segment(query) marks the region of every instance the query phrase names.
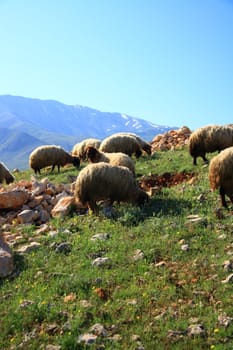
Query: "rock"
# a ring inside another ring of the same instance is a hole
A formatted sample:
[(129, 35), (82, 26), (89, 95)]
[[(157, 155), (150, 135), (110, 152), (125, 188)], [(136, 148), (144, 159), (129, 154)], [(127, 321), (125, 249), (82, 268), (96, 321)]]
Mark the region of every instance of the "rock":
[(55, 252), (58, 253), (64, 253), (66, 254), (70, 252), (71, 251), (71, 247), (69, 243), (65, 242), (58, 244), (55, 249)]
[(30, 209), (33, 209), (39, 205), (40, 205), (44, 198), (43, 195), (38, 195), (40, 196), (33, 196), (31, 202), (30, 200), (27, 204)]
[(199, 336), (204, 337), (208, 334), (207, 333), (203, 325), (201, 324), (193, 324), (188, 327), (187, 332), (188, 336), (193, 337)]
[(31, 300), (24, 300), (20, 303), (19, 307), (20, 305), (20, 308), (25, 308), (31, 305), (35, 304), (35, 302)]
[(99, 234), (94, 234), (96, 235), (92, 236), (91, 240), (94, 241), (99, 240), (103, 240), (101, 241), (109, 239), (110, 235), (107, 233), (97, 233)]
[(90, 345), (95, 343), (97, 339), (97, 336), (93, 334), (89, 333), (85, 333), (85, 334), (80, 335), (78, 339), (78, 343), (82, 343), (82, 342), (86, 344), (86, 345)]
[(95, 259), (92, 263), (93, 266), (97, 266), (97, 267), (109, 265), (110, 261), (111, 260), (107, 257), (99, 257)]
[(28, 209), (24, 210), (17, 215), (18, 222), (21, 224), (29, 223), (33, 223), (35, 221), (39, 218), (39, 213), (36, 211)]
[(139, 249), (137, 249), (134, 253), (133, 260), (136, 261), (144, 259), (144, 253)]
[(29, 198), (29, 194), (27, 191), (23, 190), (11, 190), (13, 191), (1, 192), (0, 195), (0, 209), (17, 209), (21, 207)]
[(182, 244), (181, 246), (181, 250), (184, 251), (188, 251), (189, 249), (189, 245), (187, 244)]
[(230, 317), (224, 314), (223, 315), (219, 315), (218, 318), (218, 322), (220, 326), (227, 327), (231, 324), (233, 323), (233, 317)]
[(116, 215), (115, 211), (114, 211), (113, 207), (109, 206), (105, 207), (102, 209), (102, 211), (103, 215), (108, 218), (110, 218), (110, 219), (115, 217)]
[(188, 222), (187, 220), (186, 225), (191, 226), (195, 225), (202, 224), (206, 225), (207, 221), (206, 219), (201, 217), (197, 215), (190, 215), (188, 216), (187, 217)]
[(117, 342), (122, 340), (122, 336), (119, 334), (115, 334), (112, 336), (107, 338), (112, 341)]
[(227, 260), (223, 262), (223, 266), (225, 270), (229, 272), (233, 270), (233, 261), (229, 260)]
[(53, 345), (49, 344), (45, 347), (45, 350), (61, 350), (61, 346), (57, 345)]
[(152, 149), (152, 154), (156, 152), (158, 150), (162, 151), (171, 150), (178, 148), (182, 148), (186, 145), (187, 145), (190, 135), (191, 135), (191, 130), (186, 126), (184, 126), (177, 130), (171, 130), (163, 134), (156, 135), (154, 139), (153, 139), (151, 143)]
[(221, 282), (223, 283), (232, 283), (233, 281), (233, 274), (230, 274), (226, 279)]
[(5, 240), (1, 234), (0, 235), (0, 277), (5, 277), (11, 274), (13, 270), (14, 266), (13, 262), (13, 258), (12, 254), (11, 249), (8, 244)]
[(5, 251), (1, 248), (0, 249), (0, 277), (5, 277), (11, 274), (13, 270), (14, 266), (13, 263), (13, 259), (12, 254), (9, 253)]
[(41, 224), (46, 222), (49, 221), (50, 217), (50, 214), (48, 213), (49, 212), (43, 209), (42, 208), (39, 212), (39, 220)]
[(54, 207), (51, 212), (52, 217), (62, 216), (63, 217), (69, 214), (72, 208), (75, 204), (75, 198), (72, 196), (68, 196), (60, 198), (56, 205)]
[(40, 248), (41, 244), (37, 242), (31, 242), (30, 244), (26, 245), (23, 246), (18, 249), (17, 252), (21, 254), (26, 254), (36, 250)]
[(106, 330), (102, 324), (96, 323), (98, 324), (95, 324), (91, 327), (89, 331), (94, 334), (98, 336), (101, 336), (106, 337), (108, 334), (107, 330)]

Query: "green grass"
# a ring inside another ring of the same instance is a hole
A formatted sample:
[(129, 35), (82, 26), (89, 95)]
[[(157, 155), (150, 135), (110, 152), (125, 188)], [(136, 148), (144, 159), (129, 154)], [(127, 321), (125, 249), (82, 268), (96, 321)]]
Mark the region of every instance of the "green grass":
[[(232, 212), (223, 209), (223, 219), (217, 219), (216, 210), (220, 205), (218, 193), (212, 193), (209, 188), (208, 179), (208, 168), (199, 160), (197, 167), (193, 167), (191, 158), (186, 149), (166, 152), (158, 152), (150, 158), (141, 158), (136, 164), (138, 179), (143, 175), (185, 171), (196, 173), (196, 184), (185, 183), (169, 188), (164, 188), (152, 198), (148, 206), (142, 209), (127, 204), (115, 205), (116, 215), (113, 219), (106, 218), (101, 212), (98, 217), (90, 214), (79, 216), (75, 214), (63, 219), (51, 219), (49, 228), (58, 232), (54, 238), (45, 233), (38, 239), (41, 244), (39, 249), (23, 256), (17, 254), (15, 245), (15, 270), (13, 275), (0, 281), (0, 349), (46, 349), (47, 344), (58, 345), (63, 349), (121, 349), (134, 350), (143, 345), (146, 350), (165, 349), (233, 349), (233, 323), (226, 327), (218, 324), (218, 317), (223, 314), (233, 318), (233, 310), (232, 283), (221, 283), (231, 273), (223, 269), (223, 261), (231, 259), (233, 253), (232, 238)], [(102, 324), (107, 331), (107, 336), (99, 336), (95, 344), (88, 346), (78, 342), (79, 335), (87, 333), (96, 322)], [(58, 173), (52, 174), (43, 173), (40, 178), (47, 176), (51, 181), (66, 183), (70, 175), (76, 176), (78, 171), (67, 168)], [(201, 323), (206, 331), (205, 336), (190, 337), (185, 332), (190, 324)], [(24, 243), (36, 236), (36, 226), (26, 226), (21, 229)], [(72, 250), (68, 253), (57, 253), (54, 247), (61, 242), (67, 242)], [(92, 265), (94, 258), (103, 256), (110, 259), (106, 266), (96, 267)], [(97, 233), (109, 233), (109, 239), (102, 241), (92, 241), (91, 237)], [(189, 224), (187, 216), (192, 214), (200, 216), (204, 220), (197, 224)], [(30, 179), (31, 172), (27, 171), (17, 175), (17, 179)], [(143, 251), (143, 258), (135, 261), (134, 256), (137, 250)], [(184, 332), (180, 335), (169, 336), (171, 330)], [(185, 251), (181, 250), (182, 244), (188, 244), (189, 249)], [(16, 232), (18, 228), (12, 226), (12, 232)], [(205, 199), (200, 201), (200, 194)], [(219, 239), (223, 233), (225, 238)]]

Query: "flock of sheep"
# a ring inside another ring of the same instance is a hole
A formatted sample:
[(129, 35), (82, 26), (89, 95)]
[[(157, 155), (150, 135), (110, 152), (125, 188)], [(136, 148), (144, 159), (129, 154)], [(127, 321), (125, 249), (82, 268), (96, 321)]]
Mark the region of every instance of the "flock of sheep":
[[(133, 154), (137, 159), (141, 156), (143, 152), (151, 156), (151, 144), (145, 141), (137, 135), (132, 133), (117, 133), (108, 137), (102, 141), (97, 139), (86, 139), (76, 144), (73, 148), (71, 154), (67, 152), (61, 147), (53, 145), (46, 145), (38, 147), (29, 155), (29, 166), (37, 175), (43, 167), (52, 166), (52, 172), (56, 166), (60, 172), (60, 167), (70, 163), (79, 169), (80, 161), (86, 160), (90, 163), (80, 171), (75, 184), (75, 196), (83, 205), (87, 205), (92, 211), (97, 212), (98, 210), (97, 202), (101, 200), (109, 200), (111, 205), (114, 201), (121, 202), (131, 202), (138, 205), (144, 205), (148, 200), (148, 194), (138, 186), (135, 173), (135, 164), (132, 158)], [(189, 152), (193, 159), (193, 164), (197, 165), (197, 158), (201, 156), (205, 163), (209, 163), (205, 154), (217, 151), (220, 153), (212, 158), (209, 165), (209, 179), (211, 190), (219, 189), (222, 206), (227, 207), (225, 196), (227, 195), (233, 204), (233, 124), (223, 125), (215, 125), (204, 126), (194, 131), (191, 135), (189, 141)], [(8, 184), (14, 181), (14, 177), (4, 165), (0, 162), (0, 184), (4, 181)]]

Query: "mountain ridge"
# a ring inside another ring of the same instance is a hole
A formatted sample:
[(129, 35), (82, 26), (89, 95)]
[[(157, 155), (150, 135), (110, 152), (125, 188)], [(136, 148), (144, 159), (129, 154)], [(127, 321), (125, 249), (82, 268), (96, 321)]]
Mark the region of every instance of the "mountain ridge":
[(127, 114), (114, 112), (102, 112), (96, 109), (79, 105), (67, 105), (55, 100), (44, 100), (40, 99), (9, 95), (0, 95), (0, 136), (2, 141), (0, 148), (0, 161), (4, 161), (9, 168), (19, 168), (24, 169), (28, 168), (28, 157), (32, 150), (36, 147), (43, 144), (58, 144), (65, 148), (67, 151), (71, 151), (74, 144), (86, 138), (91, 137), (102, 139), (116, 132), (133, 132), (150, 142), (156, 134), (163, 133), (169, 130), (178, 128), (171, 126), (157, 125), (143, 119), (129, 116)]

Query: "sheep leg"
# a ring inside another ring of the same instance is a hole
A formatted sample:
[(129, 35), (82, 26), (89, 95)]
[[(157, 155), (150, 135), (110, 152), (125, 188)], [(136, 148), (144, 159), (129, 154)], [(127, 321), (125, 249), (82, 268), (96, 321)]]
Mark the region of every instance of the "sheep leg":
[(233, 204), (233, 195), (232, 195), (228, 197), (230, 198), (230, 199)]
[(195, 165), (196, 167), (197, 163), (197, 157), (193, 157), (193, 165)]
[(88, 201), (87, 203), (88, 207), (92, 212), (97, 213), (98, 211), (98, 207), (95, 201)]
[(51, 172), (53, 172), (55, 168), (55, 165), (53, 165), (51, 169)]
[(206, 159), (205, 155), (203, 155), (201, 156), (204, 162), (204, 163), (208, 164), (209, 162), (207, 158)]
[(220, 192), (222, 207), (223, 205), (226, 209), (227, 207), (227, 205), (225, 197), (225, 192), (223, 188), (224, 187), (220, 187), (219, 193)]
[(37, 167), (34, 171), (36, 175), (38, 171), (39, 174), (41, 174), (39, 167), (38, 169)]
[(135, 155), (137, 159), (142, 155), (142, 151), (141, 150), (137, 150), (135, 153)]

